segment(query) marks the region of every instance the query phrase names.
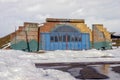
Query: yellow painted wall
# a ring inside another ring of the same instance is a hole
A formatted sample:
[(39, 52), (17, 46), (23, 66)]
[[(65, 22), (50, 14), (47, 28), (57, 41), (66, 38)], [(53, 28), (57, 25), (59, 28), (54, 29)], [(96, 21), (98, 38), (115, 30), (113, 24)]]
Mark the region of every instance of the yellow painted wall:
[(84, 23), (70, 23), (73, 25), (82, 33), (89, 33), (90, 35), (90, 41), (92, 41), (92, 30)]
[[(93, 33), (94, 41), (113, 41), (111, 39), (111, 35), (107, 30), (102, 24), (94, 24), (93, 26), (97, 29), (93, 29)], [(101, 32), (102, 34), (103, 32), (104, 37), (105, 38), (103, 38), (99, 36)]]

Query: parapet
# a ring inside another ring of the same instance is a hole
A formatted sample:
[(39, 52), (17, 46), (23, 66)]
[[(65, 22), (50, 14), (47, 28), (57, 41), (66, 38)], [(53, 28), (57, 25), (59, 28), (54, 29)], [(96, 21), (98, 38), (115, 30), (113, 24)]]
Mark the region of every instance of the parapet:
[(84, 19), (66, 19), (54, 18), (48, 18), (47, 17), (46, 22), (64, 22), (77, 23), (84, 23)]

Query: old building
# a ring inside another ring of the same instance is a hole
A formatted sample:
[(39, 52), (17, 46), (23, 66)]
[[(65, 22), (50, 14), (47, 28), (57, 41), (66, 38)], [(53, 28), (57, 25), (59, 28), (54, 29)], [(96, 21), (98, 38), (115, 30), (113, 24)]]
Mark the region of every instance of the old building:
[(20, 26), (18, 30), (17, 30), (12, 34), (11, 35), (11, 48), (21, 50), (30, 51), (47, 50), (81, 50), (85, 49), (85, 50), (93, 48), (100, 49), (104, 48), (107, 49), (111, 48), (111, 44), (110, 46), (111, 41), (110, 34), (103, 26), (104, 25), (98, 24), (94, 24), (92, 30), (90, 29), (89, 28), (83, 19), (65, 19), (51, 18), (47, 18), (45, 23), (37, 24), (39, 23), (30, 23), (26, 22), (25, 21), (24, 26)]

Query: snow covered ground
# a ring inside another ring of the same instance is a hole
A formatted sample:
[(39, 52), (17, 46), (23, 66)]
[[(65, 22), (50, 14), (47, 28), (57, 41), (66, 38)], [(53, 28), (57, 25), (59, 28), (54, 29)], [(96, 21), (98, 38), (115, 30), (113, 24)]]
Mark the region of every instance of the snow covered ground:
[[(34, 63), (38, 62), (41, 63), (59, 62), (85, 62), (102, 61), (120, 61), (120, 48), (118, 48), (116, 49), (103, 51), (99, 51), (94, 49), (85, 51), (86, 50), (80, 51), (73, 51), (69, 50), (63, 51), (58, 50), (54, 51), (47, 51), (44, 53), (39, 54), (33, 53), (29, 53), (17, 50), (0, 50), (0, 80), (77, 80), (70, 74), (66, 72), (61, 71), (52, 69), (47, 69), (45, 70), (41, 68), (36, 68)], [(113, 80), (118, 79), (120, 78), (119, 74), (115, 73), (110, 70), (109, 77), (110, 75), (110, 79), (108, 80)], [(116, 77), (117, 75), (117, 79)]]

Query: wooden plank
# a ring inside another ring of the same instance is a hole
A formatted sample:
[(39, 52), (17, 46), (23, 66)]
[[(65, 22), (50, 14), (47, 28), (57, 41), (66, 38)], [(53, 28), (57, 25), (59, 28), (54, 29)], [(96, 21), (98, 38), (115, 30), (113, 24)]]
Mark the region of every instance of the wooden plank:
[(48, 18), (47, 17), (46, 22), (65, 22), (78, 23), (84, 23), (84, 19), (66, 19), (54, 18)]
[(99, 65), (112, 64), (120, 64), (120, 61), (115, 61), (111, 62), (107, 61), (109, 62), (105, 61), (107, 62), (66, 62), (52, 63), (35, 63), (35, 66), (66, 66), (70, 65), (75, 66), (80, 66), (93, 65)]

